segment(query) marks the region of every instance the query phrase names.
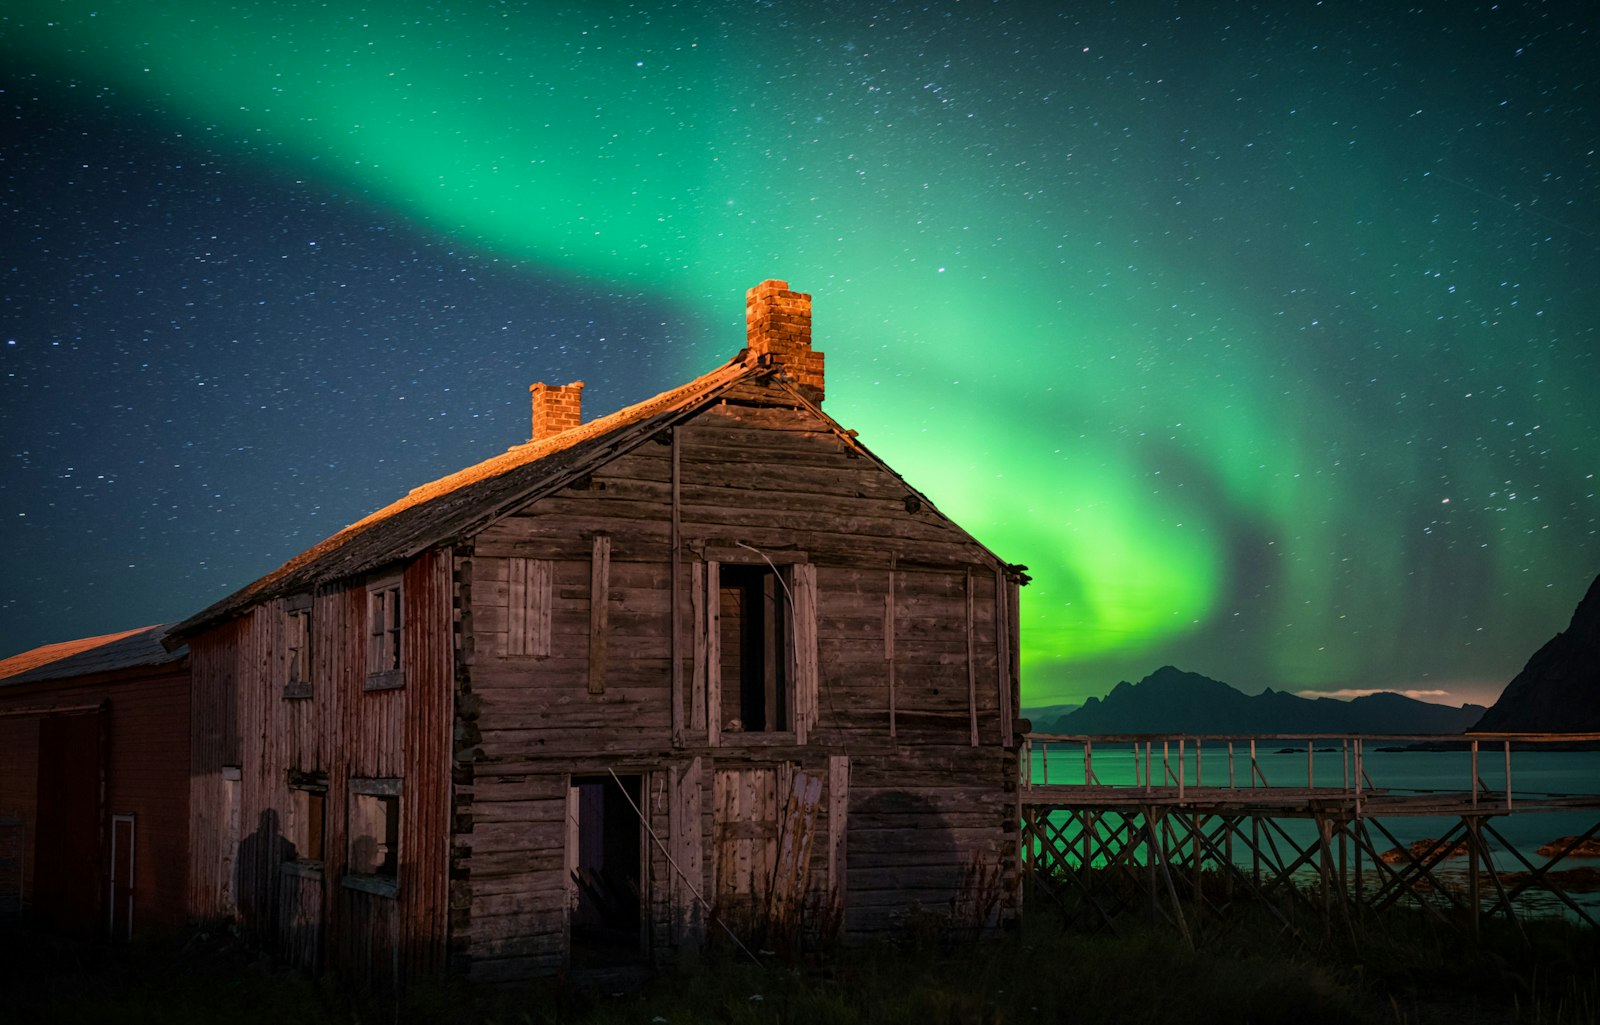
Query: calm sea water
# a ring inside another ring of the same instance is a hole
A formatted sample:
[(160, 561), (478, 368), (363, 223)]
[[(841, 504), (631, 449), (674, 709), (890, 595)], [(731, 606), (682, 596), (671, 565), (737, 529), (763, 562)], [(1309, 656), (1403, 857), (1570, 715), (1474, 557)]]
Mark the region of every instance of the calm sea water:
[[(1536, 867), (1546, 860), (1535, 852), (1539, 846), (1565, 836), (1580, 835), (1600, 820), (1600, 808), (1572, 811), (1534, 811), (1523, 808), (1545, 795), (1600, 795), (1600, 751), (1568, 752), (1512, 747), (1509, 772), (1512, 812), (1498, 814), (1487, 823)], [(1361, 762), (1371, 785), (1398, 793), (1463, 792), (1471, 788), (1472, 759), (1469, 751), (1381, 751), (1382, 743), (1368, 741)], [(1304, 742), (1257, 742), (1256, 767), (1273, 786), (1307, 786), (1340, 786), (1353, 777), (1355, 759), (1332, 742), (1320, 741), (1309, 760)], [(1054, 744), (1043, 750), (1036, 746), (1032, 756), (1033, 783), (1083, 783), (1085, 759), (1080, 744)], [(1132, 744), (1096, 742), (1092, 752), (1092, 771), (1100, 784), (1132, 786), (1144, 774), (1145, 754), (1140, 747), (1137, 778)], [(1198, 755), (1190, 743), (1181, 764), (1186, 785), (1226, 786), (1231, 768), (1225, 742), (1204, 742)], [(1481, 807), (1491, 810), (1504, 808), (1508, 769), (1502, 747), (1484, 742), (1477, 761)], [(1449, 816), (1383, 816), (1380, 822), (1402, 843), (1445, 836), (1460, 820)], [(1232, 765), (1234, 784), (1246, 788), (1252, 779), (1248, 743), (1234, 742)], [(1540, 913), (1561, 913), (1562, 904), (1547, 894), (1531, 892), (1519, 900), (1519, 909)], [(1500, 871), (1524, 870), (1515, 853), (1490, 836), (1492, 864)], [(1286, 831), (1304, 845), (1316, 838), (1310, 821), (1284, 819)], [(1573, 894), (1572, 898), (1600, 919), (1600, 893)], [(1163, 781), (1163, 750), (1156, 743), (1149, 754), (1153, 777), (1158, 785)], [(1600, 867), (1600, 858), (1567, 857), (1559, 868)], [(1169, 746), (1167, 767), (1175, 779), (1180, 767), (1176, 743)], [(1465, 875), (1465, 858), (1447, 860), (1444, 873)], [(1392, 845), (1380, 836), (1374, 839), (1383, 850)]]

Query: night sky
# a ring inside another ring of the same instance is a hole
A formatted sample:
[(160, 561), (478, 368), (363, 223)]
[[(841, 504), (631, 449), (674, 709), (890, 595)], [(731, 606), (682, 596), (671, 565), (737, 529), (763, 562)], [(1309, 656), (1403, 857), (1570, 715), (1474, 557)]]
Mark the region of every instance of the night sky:
[(585, 380), (585, 413), (602, 415), (715, 367), (743, 346), (743, 291), (768, 276), (815, 294), (815, 342), (828, 355), (828, 411), (1003, 558), (1025, 564), (1024, 687), (1029, 703), (1077, 700), (1170, 663), (1253, 690), (1407, 690), (1448, 702), (1489, 699), (1566, 620), (1600, 565), (1600, 17), (1592, 4), (1198, 3), (345, 3), (19, 2), (0, 12), (3, 200), (0, 508), (10, 543), (0, 586), (0, 653), (189, 615), (411, 488), (527, 440), (529, 382)]

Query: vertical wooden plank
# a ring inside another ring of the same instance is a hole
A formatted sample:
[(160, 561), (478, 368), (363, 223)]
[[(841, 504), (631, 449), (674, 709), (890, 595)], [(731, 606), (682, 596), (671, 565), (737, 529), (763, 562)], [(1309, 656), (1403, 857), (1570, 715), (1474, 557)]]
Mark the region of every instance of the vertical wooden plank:
[(975, 747), (979, 746), (979, 734), (978, 730), (974, 625), (974, 577), (970, 567), (966, 570), (964, 587), (965, 607), (964, 613), (965, 629), (965, 645), (969, 708), (970, 746)]
[(849, 757), (844, 753), (829, 756), (828, 767), (828, 880), (830, 907), (836, 912), (842, 912), (846, 899), (846, 866), (849, 795)]
[(704, 890), (702, 822), (702, 762), (699, 757), (674, 764), (669, 774), (669, 845), (676, 868), (668, 888), (670, 933), (674, 944), (697, 944), (703, 927), (701, 908), (695, 892)]
[[(736, 822), (760, 821), (761, 797), (758, 776), (763, 770), (747, 769), (740, 772), (741, 781), (736, 808)], [(742, 892), (756, 893), (754, 848), (763, 841), (758, 837), (747, 837), (739, 846), (739, 866), (738, 877)]]
[(760, 843), (760, 858), (757, 870), (763, 882), (763, 893), (772, 909), (771, 901), (780, 891), (779, 861), (781, 856), (780, 843), (784, 833), (784, 822), (790, 797), (796, 792), (797, 780), (804, 778), (796, 770), (796, 763), (784, 761), (773, 770), (773, 786), (769, 789), (763, 789), (762, 798), (761, 822), (772, 824), (772, 829), (764, 835)]
[(721, 703), (721, 683), (720, 564), (712, 559), (704, 562), (705, 587), (704, 608), (704, 631), (705, 655), (703, 688), (705, 696), (708, 734), (707, 743), (713, 747), (720, 744)]
[(808, 888), (817, 814), (820, 808), (823, 779), (800, 770), (793, 762), (780, 767), (772, 815), (776, 827), (775, 836), (769, 843), (771, 889), (768, 903), (770, 924), (782, 934), (792, 935), (798, 931), (803, 904)]
[(714, 885), (712, 899), (714, 905), (720, 902), (724, 896), (733, 893), (731, 879), (735, 859), (732, 847), (731, 832), (727, 827), (732, 818), (732, 802), (731, 791), (736, 782), (733, 770), (715, 769), (713, 776), (713, 873)]
[(1005, 596), (1009, 655), (1007, 669), (1007, 690), (1011, 697), (1012, 707), (1020, 711), (1020, 644), (1019, 640), (1020, 620), (1019, 595), (1020, 582), (1013, 579), (1007, 579)]
[(594, 539), (591, 572), (588, 692), (592, 694), (604, 693), (607, 672), (610, 544), (610, 536), (596, 535)]
[(371, 941), (387, 953), (387, 963), (373, 968), (398, 981), (439, 970), (444, 961), (449, 902), (448, 885), (451, 818), (450, 790), (452, 745), (454, 648), (453, 625), (453, 552), (444, 547), (420, 555), (405, 571), (405, 688), (384, 693), (390, 724), (380, 741), (387, 749), (388, 772), (404, 780), (400, 803), (399, 900), (371, 902), (372, 914), (359, 926), (370, 930)]
[(697, 561), (691, 564), (690, 596), (691, 600), (691, 629), (693, 634), (692, 653), (690, 729), (698, 734), (707, 729), (707, 701), (706, 676), (707, 654), (707, 628), (706, 624), (707, 592), (705, 581), (706, 568), (704, 563)]
[(528, 560), (530, 571), (527, 586), (529, 607), (526, 614), (529, 633), (527, 654), (543, 658), (549, 657), (551, 653), (553, 609), (554, 605), (554, 565), (551, 560)]
[(506, 558), (508, 592), (506, 654), (511, 655), (527, 655), (529, 635), (527, 581), (529, 560), (524, 558)]
[(570, 776), (566, 785), (564, 831), (564, 870), (563, 874), (564, 910), (561, 918), (562, 950), (571, 953), (571, 921), (579, 903), (577, 872), (580, 862), (579, 848), (580, 840), (580, 814), (579, 789), (571, 785)]
[(1011, 627), (1007, 606), (1004, 570), (997, 567), (994, 572), (994, 592), (992, 610), (996, 651), (995, 655), (997, 698), (1000, 717), (1002, 746), (1009, 750), (1015, 745), (1014, 730), (1015, 711), (1012, 705), (1008, 675), (1010, 658), (1009, 653)]
[(670, 688), (672, 743), (675, 748), (682, 748), (686, 742), (684, 724), (684, 701), (681, 656), (681, 595), (682, 547), (681, 524), (681, 445), (678, 427), (668, 428), (671, 445), (671, 491), (669, 613), (669, 635)]
[(817, 628), (817, 590), (815, 565), (808, 563), (798, 563), (791, 569), (795, 608), (795, 731), (797, 744), (806, 745), (811, 727), (816, 724), (819, 701), (819, 686)]
[(892, 740), (897, 736), (896, 707), (896, 662), (895, 645), (896, 623), (896, 557), (891, 553), (885, 609), (884, 635), (885, 639), (885, 658), (888, 665), (888, 691), (889, 735)]

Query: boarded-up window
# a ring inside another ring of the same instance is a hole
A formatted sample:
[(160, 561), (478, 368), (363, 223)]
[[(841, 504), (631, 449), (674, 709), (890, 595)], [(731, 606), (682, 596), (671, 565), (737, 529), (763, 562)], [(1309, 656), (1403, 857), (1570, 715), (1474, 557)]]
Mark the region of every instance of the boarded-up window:
[(797, 935), (811, 878), (811, 863), (818, 815), (822, 805), (823, 778), (790, 762), (774, 766), (715, 769), (713, 792), (715, 837), (713, 878), (717, 914), (737, 932), (747, 935)]
[(519, 558), (506, 559), (508, 571), (508, 617), (507, 654), (540, 657), (548, 657), (551, 652), (553, 589), (553, 563), (547, 560)]
[(403, 686), (404, 680), (402, 665), (402, 591), (400, 577), (392, 576), (368, 584), (368, 669), (365, 687), (369, 690), (388, 689)]
[(779, 806), (778, 770), (771, 766), (714, 770), (713, 817), (715, 825), (714, 872), (716, 902), (720, 913), (738, 918), (763, 911), (777, 854)]

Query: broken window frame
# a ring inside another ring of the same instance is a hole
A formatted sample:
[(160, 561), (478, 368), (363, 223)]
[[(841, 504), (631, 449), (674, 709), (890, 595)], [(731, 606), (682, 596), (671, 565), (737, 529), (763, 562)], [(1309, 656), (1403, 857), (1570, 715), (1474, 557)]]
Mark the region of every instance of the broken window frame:
[(360, 777), (349, 780), (347, 815), (346, 866), (341, 881), (343, 886), (386, 897), (398, 896), (399, 872), (404, 840), (401, 819), (402, 780), (398, 778), (371, 778)]
[(283, 694), (285, 700), (307, 699), (313, 696), (313, 647), (314, 641), (312, 607), (312, 597), (309, 593), (286, 598), (284, 606), (283, 643), (285, 655), (285, 679)]
[[(720, 725), (723, 735), (745, 733), (770, 735), (793, 733), (794, 694), (792, 605), (786, 571), (764, 563), (722, 563), (718, 567), (718, 650), (720, 654)], [(737, 713), (730, 707), (737, 700)]]
[(328, 791), (326, 774), (291, 771), (288, 775), (288, 794), (284, 830), (285, 852), (284, 869), (299, 874), (321, 877), (326, 858)]
[(363, 688), (369, 691), (394, 689), (404, 687), (404, 597), (401, 575), (394, 573), (370, 581), (367, 586), (367, 614), (365, 624), (367, 636), (368, 670)]
[[(757, 551), (746, 545), (707, 544), (693, 568), (694, 613), (696, 622), (695, 675), (691, 721), (695, 730), (705, 729), (709, 745), (737, 744), (743, 746), (806, 744), (817, 717), (819, 678), (817, 655), (817, 581), (815, 569), (804, 552), (792, 550)], [(775, 582), (781, 581), (785, 603), (787, 635), (783, 642), (785, 683), (784, 710), (787, 716), (782, 729), (724, 731), (724, 724), (734, 717), (723, 712), (721, 590), (723, 565), (765, 567)]]

